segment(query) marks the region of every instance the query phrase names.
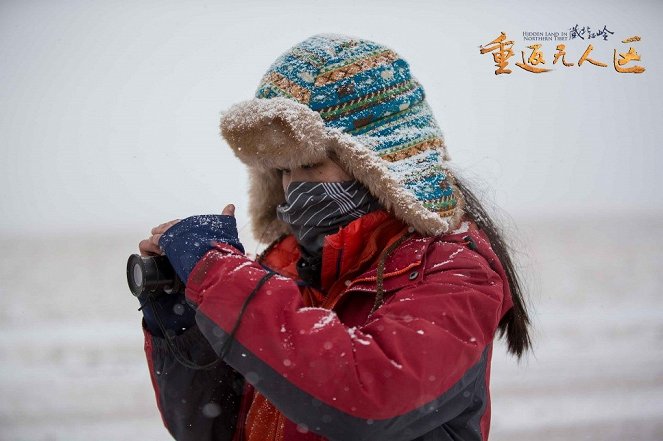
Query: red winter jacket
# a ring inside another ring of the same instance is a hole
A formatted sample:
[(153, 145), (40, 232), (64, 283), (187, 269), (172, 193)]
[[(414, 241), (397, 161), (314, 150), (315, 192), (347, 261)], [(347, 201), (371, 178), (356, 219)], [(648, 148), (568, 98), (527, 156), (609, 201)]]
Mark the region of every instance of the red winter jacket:
[[(258, 264), (231, 246), (219, 243), (200, 260), (187, 280), (186, 298), (196, 309), (197, 325), (176, 337), (175, 346), (188, 358), (200, 364), (211, 362), (220, 354), (244, 306), (245, 310), (225, 358), (210, 370), (195, 370), (178, 363), (163, 339), (152, 336), (144, 327), (145, 348), (159, 407), (165, 425), (177, 440), (379, 440), (487, 440), (490, 417), (489, 377), (492, 342), (501, 318), (512, 305), (506, 276), (484, 233), (468, 221), (457, 231), (437, 238), (412, 235), (389, 254), (384, 263), (384, 303), (371, 314), (377, 288), (376, 266), (385, 249), (406, 233), (408, 228), (381, 210), (360, 218), (324, 240), (321, 293), (298, 285), (295, 264), (300, 255), (292, 235), (271, 247)], [(250, 300), (246, 298), (270, 271), (278, 273), (266, 281)]]

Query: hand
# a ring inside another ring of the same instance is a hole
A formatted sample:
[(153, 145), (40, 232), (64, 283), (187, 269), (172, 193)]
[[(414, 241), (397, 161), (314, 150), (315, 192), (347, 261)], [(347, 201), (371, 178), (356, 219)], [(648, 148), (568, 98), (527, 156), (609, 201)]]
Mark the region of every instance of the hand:
[[(166, 222), (153, 228), (150, 232), (151, 236), (148, 238), (140, 241), (138, 248), (141, 256), (156, 256), (165, 254), (159, 245), (159, 240), (163, 234), (169, 228), (177, 223), (182, 219), (174, 219), (174, 220)], [(221, 214), (229, 216), (235, 216), (235, 206), (232, 204), (228, 204), (221, 212)]]
[(235, 208), (236, 207), (232, 204), (229, 204), (223, 209), (221, 214), (224, 215), (234, 216)]
[[(243, 251), (243, 248), (237, 236), (236, 223), (234, 216), (235, 206), (231, 203), (223, 209), (221, 214), (232, 218), (221, 219), (219, 215), (193, 216), (183, 220), (177, 219), (164, 223), (152, 229), (150, 238), (140, 241), (139, 249), (142, 256), (164, 255), (168, 251), (167, 256), (173, 267), (182, 281), (186, 283), (188, 276), (196, 262), (212, 247), (211, 241), (216, 240), (227, 239)], [(156, 300), (161, 306), (160, 317), (166, 330), (179, 334), (195, 324), (195, 312), (186, 302), (182, 293), (177, 296), (161, 296)], [(146, 327), (155, 336), (163, 337), (162, 329), (157, 320), (151, 302), (143, 303), (142, 310), (144, 314)], [(182, 305), (181, 313), (174, 312), (175, 304)], [(165, 251), (158, 243), (163, 238)], [(166, 232), (175, 226), (171, 233)]]
[[(148, 256), (163, 255), (164, 251), (159, 247), (159, 240), (165, 231), (180, 221), (182, 219), (175, 219), (152, 228), (151, 232), (151, 236), (147, 239), (142, 240), (139, 245), (140, 256)], [(235, 208), (234, 204), (228, 204), (222, 211), (221, 215), (227, 215), (234, 216)]]
[(164, 253), (159, 246), (159, 240), (164, 232), (172, 226), (179, 222), (181, 219), (176, 219), (159, 225), (151, 229), (151, 236), (147, 239), (142, 240), (139, 244), (139, 250), (141, 256), (150, 256), (163, 255)]
[(231, 245), (244, 254), (244, 249), (239, 239), (234, 213), (235, 209), (234, 205), (229, 204), (222, 210), (222, 214), (200, 215), (192, 216), (160, 225), (152, 230), (152, 237), (142, 242), (141, 251), (159, 255), (165, 255), (182, 281), (186, 283), (189, 274), (197, 262), (203, 257), (206, 252), (215, 247), (215, 243), (223, 243)]

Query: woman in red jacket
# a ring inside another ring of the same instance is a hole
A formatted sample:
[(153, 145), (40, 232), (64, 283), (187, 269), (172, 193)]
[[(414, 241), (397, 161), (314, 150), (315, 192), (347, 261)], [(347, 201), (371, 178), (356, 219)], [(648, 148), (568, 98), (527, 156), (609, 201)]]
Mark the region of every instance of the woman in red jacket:
[(407, 63), (392, 50), (372, 41), (332, 34), (318, 34), (294, 46), (278, 58), (263, 77), (255, 98), (235, 105), (221, 115), (221, 133), (238, 158), (248, 166), (250, 179), (250, 210), (255, 237), (271, 244), (255, 261), (246, 256), (238, 237), (231, 204), (219, 215), (194, 216), (155, 227), (150, 238), (138, 245), (143, 255), (165, 254), (186, 286), (185, 297), (172, 296), (154, 301), (143, 299), (145, 348), (159, 407), (165, 425), (176, 440), (487, 440), (490, 417), (489, 375), (492, 343), (496, 333), (506, 337), (510, 351), (519, 357), (530, 347), (529, 324), (516, 274), (500, 234), (471, 192), (451, 174), (442, 134)]

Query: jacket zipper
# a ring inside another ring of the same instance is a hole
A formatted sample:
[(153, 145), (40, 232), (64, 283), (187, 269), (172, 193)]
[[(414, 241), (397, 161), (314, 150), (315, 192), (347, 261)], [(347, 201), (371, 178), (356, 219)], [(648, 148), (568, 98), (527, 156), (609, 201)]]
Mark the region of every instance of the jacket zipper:
[(334, 279), (337, 280), (339, 279), (341, 269), (341, 265), (343, 254), (344, 249), (342, 247), (339, 253), (336, 264), (336, 274)]

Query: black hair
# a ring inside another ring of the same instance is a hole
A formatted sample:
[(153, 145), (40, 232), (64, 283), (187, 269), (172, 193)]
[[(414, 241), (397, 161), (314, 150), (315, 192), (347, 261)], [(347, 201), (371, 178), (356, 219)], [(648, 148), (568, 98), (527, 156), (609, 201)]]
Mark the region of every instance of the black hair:
[(467, 215), (485, 233), (489, 240), (492, 248), (498, 257), (506, 273), (513, 301), (513, 307), (504, 315), (499, 324), (498, 329), (500, 339), (506, 336), (508, 351), (520, 359), (524, 353), (532, 348), (532, 342), (529, 330), (532, 325), (527, 310), (522, 283), (511, 257), (511, 251), (504, 239), (502, 230), (490, 217), (478, 198), (463, 181), (454, 175), (455, 183), (465, 201), (464, 209)]
[[(464, 212), (487, 236), (493, 250), (499, 259), (505, 271), (512, 297), (513, 305), (505, 314), (498, 325), (498, 333), (500, 338), (506, 337), (507, 346), (510, 353), (520, 359), (525, 352), (532, 349), (532, 342), (530, 334), (531, 322), (526, 306), (523, 286), (511, 256), (512, 251), (504, 239), (504, 233), (498, 224), (491, 218), (479, 199), (461, 179), (454, 172), (453, 179), (465, 202)], [(336, 152), (328, 151), (328, 157), (342, 167)]]

